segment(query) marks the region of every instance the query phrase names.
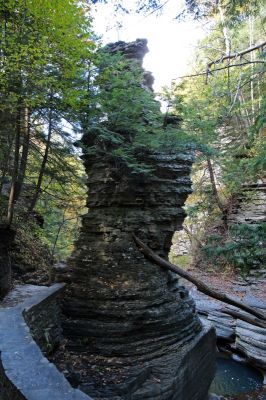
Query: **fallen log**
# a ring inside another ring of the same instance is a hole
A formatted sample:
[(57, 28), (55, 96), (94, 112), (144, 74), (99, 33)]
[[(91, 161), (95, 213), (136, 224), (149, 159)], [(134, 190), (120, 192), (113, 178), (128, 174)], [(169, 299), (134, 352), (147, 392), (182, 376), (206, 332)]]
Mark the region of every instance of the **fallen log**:
[[(165, 260), (159, 256), (155, 253), (134, 234), (133, 233), (133, 238), (135, 242), (139, 247), (145, 256), (156, 264), (163, 268), (170, 270), (174, 272), (180, 276), (191, 282), (196, 286), (199, 291), (209, 296), (218, 300), (236, 307), (260, 319), (261, 320), (266, 321), (266, 316), (263, 312), (259, 311), (236, 299), (226, 294), (213, 289), (207, 285), (197, 278), (196, 278), (186, 271), (175, 265)], [(238, 317), (240, 319), (244, 319), (239, 316)]]
[(266, 322), (263, 321), (255, 317), (249, 316), (250, 315), (245, 315), (236, 310), (232, 310), (227, 308), (222, 308), (221, 311), (222, 312), (229, 315), (233, 317), (233, 318), (240, 319), (252, 325), (253, 325), (266, 329)]

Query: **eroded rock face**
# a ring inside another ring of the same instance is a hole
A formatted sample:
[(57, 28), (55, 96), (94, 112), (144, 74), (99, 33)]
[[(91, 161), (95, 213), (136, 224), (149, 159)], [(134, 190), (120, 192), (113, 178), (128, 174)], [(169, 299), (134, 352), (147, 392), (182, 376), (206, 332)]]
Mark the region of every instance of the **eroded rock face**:
[(148, 43), (147, 39), (136, 39), (136, 41), (127, 43), (128, 42), (120, 41), (106, 45), (106, 47), (110, 53), (121, 53), (128, 59), (130, 59), (138, 62), (140, 66), (142, 66), (144, 57), (148, 52), (149, 50), (147, 44)]
[[(109, 399), (205, 400), (214, 372), (215, 350), (215, 338), (213, 329), (203, 328), (195, 310), (195, 306), (186, 289), (178, 284), (177, 277), (168, 271), (164, 271), (144, 258), (133, 241), (132, 234), (136, 234), (155, 251), (163, 257), (167, 257), (174, 231), (181, 227), (184, 217), (183, 204), (191, 191), (190, 172), (192, 161), (192, 154), (176, 153), (166, 154), (147, 152), (135, 155), (139, 160), (152, 168), (152, 174), (136, 174), (124, 166), (117, 166), (113, 160), (95, 155), (84, 156), (84, 162), (88, 178), (88, 197), (87, 204), (89, 211), (84, 217), (79, 239), (76, 244), (76, 249), (70, 261), (70, 265), (73, 271), (70, 286), (64, 304), (65, 319), (64, 330), (70, 348), (92, 355), (91, 362), (92, 374), (99, 367), (104, 375), (111, 374), (112, 368), (119, 368), (120, 380), (110, 378), (107, 383), (102, 386), (88, 377), (88, 382), (81, 387), (94, 398)], [(83, 138), (84, 147), (93, 146), (95, 139), (91, 133)]]
[(266, 183), (262, 181), (258, 181), (257, 183), (253, 184), (247, 184), (243, 187), (243, 191), (239, 194), (238, 198), (233, 207), (229, 215), (229, 222), (232, 224), (237, 224), (241, 223), (250, 224), (258, 224), (266, 222)]
[(147, 43), (148, 43), (147, 39), (136, 39), (136, 41), (127, 43), (128, 42), (120, 41), (108, 44), (105, 49), (112, 54), (116, 53), (120, 53), (124, 55), (128, 59), (138, 64), (138, 65), (143, 71), (143, 87), (149, 90), (153, 91), (152, 87), (154, 82), (154, 78), (151, 72), (147, 71), (142, 68), (143, 62), (144, 57), (149, 51)]
[[(88, 338), (89, 330), (91, 336), (87, 347), (101, 354), (121, 354), (131, 356), (140, 353), (143, 359), (150, 357), (149, 352), (158, 351), (156, 340), (163, 336), (163, 344), (175, 343), (185, 338), (189, 340), (202, 328), (194, 311), (194, 304), (188, 296), (186, 289), (178, 286), (176, 277), (152, 265), (144, 258), (135, 245), (132, 236), (134, 232), (162, 256), (167, 256), (173, 232), (180, 226), (184, 217), (184, 212), (181, 207), (190, 191), (190, 182), (188, 177), (191, 161), (190, 156), (164, 155), (150, 155), (150, 161), (157, 164), (157, 173), (153, 177), (120, 175), (121, 171), (112, 168), (96, 158), (85, 161), (88, 175), (89, 188), (88, 203), (89, 212), (83, 219), (83, 225), (76, 252), (73, 256), (72, 298), (67, 308), (72, 318), (89, 318), (89, 322), (82, 321), (83, 331), (77, 333), (75, 324), (68, 324), (68, 333), (73, 335), (73, 341), (80, 334), (81, 339)], [(80, 346), (84, 348), (84, 340)]]
[[(202, 320), (207, 319), (215, 328), (217, 337), (223, 345), (227, 343), (227, 351), (230, 347), (233, 354), (237, 350), (247, 362), (254, 366), (266, 371), (266, 329), (252, 325), (243, 321), (224, 314), (222, 311), (224, 304), (209, 297), (193, 289), (191, 293), (196, 303), (197, 310)], [(245, 303), (259, 311), (265, 312), (266, 308), (266, 302), (251, 295), (247, 295), (242, 299)], [(232, 306), (226, 306), (234, 311), (238, 309)]]
[[(151, 399), (203, 400), (211, 380), (214, 368), (214, 336), (212, 332), (202, 332), (201, 324), (195, 311), (194, 303), (183, 286), (179, 286), (176, 276), (155, 266), (145, 259), (133, 242), (132, 233), (135, 233), (157, 252), (166, 257), (169, 249), (173, 232), (180, 227), (184, 217), (182, 206), (190, 190), (189, 172), (192, 159), (187, 155), (156, 155), (152, 154), (149, 161), (155, 164), (156, 172), (153, 176), (124, 176), (100, 160), (95, 159), (85, 160), (88, 176), (89, 187), (88, 202), (89, 212), (83, 219), (81, 234), (71, 261), (73, 269), (72, 282), (68, 297), (65, 303), (65, 312), (69, 319), (65, 323), (64, 330), (73, 349), (100, 355), (100, 365), (108, 365), (108, 358), (115, 364), (123, 362), (128, 369), (125, 382), (136, 380), (142, 388), (146, 381), (145, 394)], [(193, 376), (195, 383), (194, 389), (184, 389), (188, 384), (187, 380), (181, 381), (184, 386), (180, 386), (181, 370), (176, 367), (190, 354), (191, 363), (182, 362), (186, 377)], [(155, 392), (149, 370), (146, 379), (139, 381), (140, 367), (142, 372), (150, 368), (157, 371), (155, 375), (160, 382)], [(86, 391), (93, 397), (105, 398), (106, 388), (88, 386)], [(116, 398), (120, 391), (119, 385), (114, 385), (108, 392), (107, 398)], [(204, 370), (206, 384), (197, 392), (196, 386), (202, 370)], [(144, 399), (136, 393), (142, 389), (137, 386), (133, 399)], [(201, 351), (197, 351), (197, 343), (201, 335)], [(172, 397), (178, 393), (180, 397)]]

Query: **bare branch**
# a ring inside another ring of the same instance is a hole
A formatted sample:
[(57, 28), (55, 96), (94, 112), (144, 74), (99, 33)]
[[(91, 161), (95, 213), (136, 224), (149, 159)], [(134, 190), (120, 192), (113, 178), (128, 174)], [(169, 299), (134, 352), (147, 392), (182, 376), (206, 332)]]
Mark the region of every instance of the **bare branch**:
[(193, 74), (181, 76), (178, 77), (173, 79), (174, 80), (186, 78), (196, 77), (201, 76), (206, 76), (210, 75), (214, 72), (223, 70), (234, 67), (240, 67), (251, 64), (258, 64), (258, 63), (262, 64), (266, 64), (266, 61), (262, 60), (253, 60), (255, 61), (250, 61), (243, 63), (235, 64), (231, 64), (224, 67), (214, 69), (210, 70), (207, 70), (204, 72)]
[(225, 62), (223, 61), (237, 58), (241, 57), (240, 58), (244, 55), (259, 49), (261, 49), (266, 45), (266, 41), (262, 43), (248, 48), (240, 52), (235, 53), (226, 55), (219, 58), (209, 63), (208, 62), (207, 69), (208, 69), (213, 65), (215, 64)]

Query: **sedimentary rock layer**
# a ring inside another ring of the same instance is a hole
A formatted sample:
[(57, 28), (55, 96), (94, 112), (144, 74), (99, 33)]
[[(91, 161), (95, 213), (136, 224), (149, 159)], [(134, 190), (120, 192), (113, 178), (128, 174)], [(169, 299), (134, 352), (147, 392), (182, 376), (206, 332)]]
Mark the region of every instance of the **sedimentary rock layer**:
[(152, 176), (119, 176), (119, 171), (113, 170), (100, 160), (94, 159), (91, 165), (86, 162), (89, 183), (88, 206), (89, 212), (83, 219), (83, 225), (73, 258), (73, 270), (70, 301), (67, 301), (67, 314), (72, 317), (66, 325), (66, 331), (78, 347), (77, 338), (78, 336), (81, 349), (85, 347), (100, 354), (133, 356), (138, 354), (150, 358), (153, 351), (157, 352), (161, 341), (164, 345), (192, 339), (201, 328), (199, 320), (195, 313), (195, 307), (185, 288), (178, 286), (176, 277), (158, 268), (145, 259), (136, 247), (131, 234), (135, 233), (162, 256), (167, 256), (173, 232), (180, 227), (185, 214), (181, 207), (191, 189), (188, 175), (190, 170), (191, 160), (190, 155), (150, 155), (150, 162), (155, 163), (157, 169)]
[[(117, 171), (96, 158), (85, 159), (85, 165), (87, 170), (89, 191), (87, 205), (90, 211), (84, 217), (80, 236), (70, 263), (73, 270), (72, 281), (64, 307), (67, 318), (64, 324), (64, 331), (69, 340), (69, 346), (76, 350), (84, 351), (104, 357), (106, 365), (108, 358), (122, 359), (127, 369), (126, 382), (137, 380), (140, 368), (152, 368), (158, 371), (161, 390), (156, 394), (151, 390), (147, 398), (156, 399), (204, 399), (200, 390), (198, 396), (173, 397), (177, 391), (175, 382), (180, 380), (175, 366), (185, 357), (185, 349), (190, 352), (190, 358), (196, 357), (190, 370), (191, 376), (198, 376), (201, 366), (207, 370), (205, 393), (213, 373), (214, 355), (210, 353), (214, 346), (213, 333), (205, 332), (201, 341), (201, 350), (197, 349), (197, 343), (202, 327), (195, 310), (194, 303), (183, 286), (179, 286), (176, 276), (153, 265), (139, 252), (132, 239), (132, 232), (136, 234), (160, 255), (167, 257), (173, 232), (180, 227), (184, 218), (183, 204), (190, 190), (189, 174), (192, 160), (190, 154), (146, 154), (146, 161), (154, 165), (154, 172), (149, 176), (122, 175)], [(108, 389), (108, 398), (115, 398), (121, 389), (118, 385)], [(100, 391), (91, 385), (88, 393), (93, 397)], [(185, 391), (189, 381), (184, 380), (181, 392)], [(167, 372), (159, 365), (168, 362)], [(105, 388), (99, 396), (104, 399)], [(187, 379), (192, 379), (186, 371)], [(131, 397), (138, 399), (147, 397)]]
[(232, 209), (229, 214), (229, 222), (232, 224), (237, 224), (241, 223), (250, 224), (258, 224), (266, 222), (266, 185), (264, 181), (260, 181), (254, 184), (249, 184), (243, 185), (242, 192), (238, 195), (237, 199), (233, 205)]
[[(236, 351), (244, 357), (248, 363), (266, 371), (266, 329), (252, 325), (247, 322), (237, 319), (223, 313), (224, 304), (218, 301), (212, 299), (194, 289), (191, 292), (196, 303), (197, 310), (202, 320), (206, 319), (215, 327), (217, 339), (223, 344), (227, 343), (227, 351), (231, 346), (232, 354)], [(250, 306), (255, 308), (260, 311), (266, 311), (266, 303), (260, 299), (248, 294), (243, 299), (243, 301)], [(236, 307), (226, 306), (233, 311), (237, 311)]]
[[(109, 380), (107, 385), (100, 387), (92, 382), (88, 375), (88, 384), (83, 387), (94, 398), (128, 399), (179, 400), (205, 400), (214, 370), (214, 349), (215, 343), (213, 330), (203, 329), (195, 310), (195, 306), (186, 289), (178, 284), (178, 279), (171, 272), (162, 270), (144, 258), (134, 243), (132, 236), (133, 232), (161, 256), (167, 257), (174, 231), (181, 228), (185, 215), (182, 207), (191, 190), (190, 173), (193, 156), (189, 153), (173, 152), (168, 154), (146, 151), (136, 154), (136, 160), (150, 167), (151, 173), (136, 173), (124, 165), (118, 164), (111, 158), (84, 154), (84, 162), (88, 178), (88, 213), (84, 216), (79, 239), (69, 264), (73, 271), (67, 297), (64, 302), (64, 310), (66, 317), (64, 324), (64, 332), (68, 340), (68, 346), (76, 351), (82, 351), (95, 356), (91, 362), (92, 371), (98, 368), (102, 369), (104, 375), (114, 367), (120, 367), (120, 382)], [(82, 139), (85, 149), (94, 146), (96, 138), (91, 132)]]

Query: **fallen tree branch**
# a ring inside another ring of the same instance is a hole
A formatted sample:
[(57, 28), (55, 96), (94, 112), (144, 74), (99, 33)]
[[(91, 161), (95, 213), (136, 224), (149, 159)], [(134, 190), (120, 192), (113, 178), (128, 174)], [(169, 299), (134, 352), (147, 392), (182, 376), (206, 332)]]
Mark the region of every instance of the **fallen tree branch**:
[(186, 78), (189, 78), (201, 76), (212, 75), (213, 72), (219, 71), (234, 67), (240, 67), (251, 64), (266, 64), (266, 61), (264, 60), (256, 60), (252, 61), (249, 61), (241, 63), (233, 64), (226, 65), (226, 66), (208, 70), (208, 68), (206, 71), (198, 73), (187, 75), (180, 76), (173, 79), (174, 80)]
[(248, 48), (242, 51), (230, 54), (228, 54), (210, 62), (207, 66), (207, 69), (209, 69), (212, 65), (224, 62), (226, 60), (234, 59), (236, 58), (240, 58), (245, 55), (256, 50), (261, 49), (266, 45), (266, 41), (259, 44)]
[(134, 234), (133, 233), (133, 238), (136, 243), (140, 248), (143, 254), (149, 259), (161, 267), (170, 270), (174, 272), (180, 276), (191, 282), (196, 286), (199, 291), (211, 297), (223, 302), (239, 308), (264, 321), (266, 321), (266, 315), (262, 312), (258, 311), (244, 303), (235, 299), (236, 298), (231, 297), (226, 294), (213, 289), (207, 285), (197, 278), (194, 277), (190, 274), (179, 267), (165, 260), (159, 256), (155, 253)]
[(243, 314), (236, 310), (232, 310), (227, 308), (223, 308), (222, 310), (221, 308), (221, 312), (229, 315), (237, 319), (240, 319), (248, 323), (265, 329), (266, 327), (266, 322), (262, 321), (259, 319), (258, 318), (246, 315)]

